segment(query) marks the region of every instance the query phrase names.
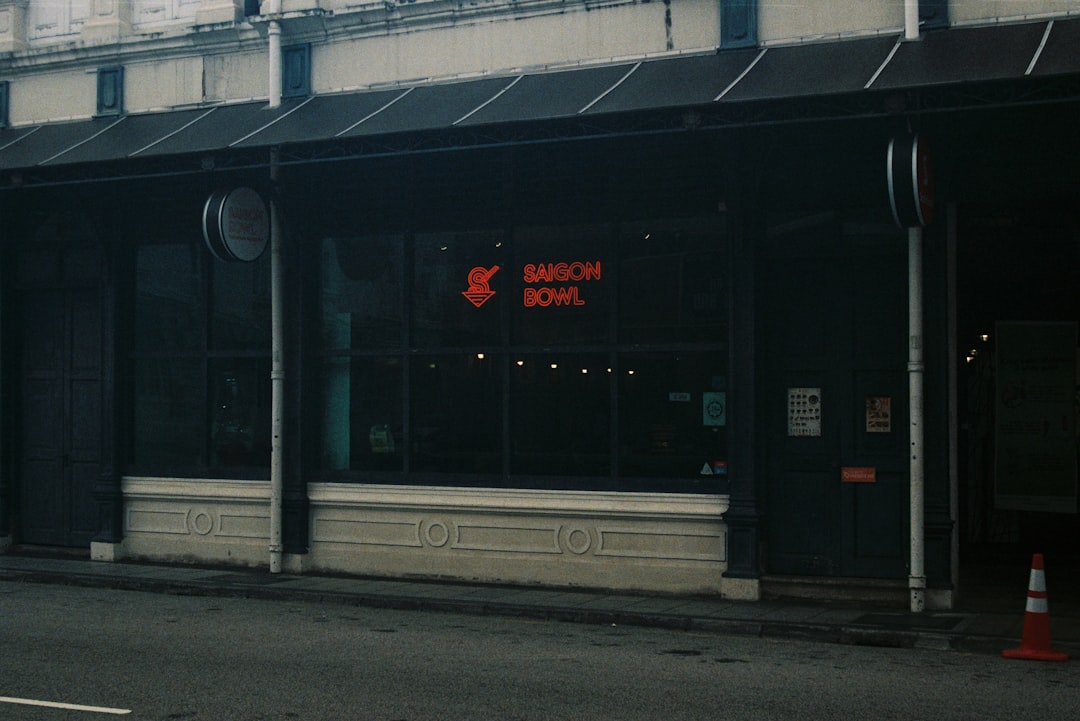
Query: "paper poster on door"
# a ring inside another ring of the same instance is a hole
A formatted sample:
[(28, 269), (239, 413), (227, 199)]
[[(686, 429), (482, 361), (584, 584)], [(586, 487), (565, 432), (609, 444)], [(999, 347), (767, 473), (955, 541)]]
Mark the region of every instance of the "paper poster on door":
[(867, 433), (888, 433), (892, 432), (891, 421), (891, 397), (885, 396), (867, 396), (865, 400), (865, 429)]
[(822, 429), (821, 422), (821, 388), (796, 387), (798, 388), (788, 388), (788, 436), (795, 437), (820, 437)]

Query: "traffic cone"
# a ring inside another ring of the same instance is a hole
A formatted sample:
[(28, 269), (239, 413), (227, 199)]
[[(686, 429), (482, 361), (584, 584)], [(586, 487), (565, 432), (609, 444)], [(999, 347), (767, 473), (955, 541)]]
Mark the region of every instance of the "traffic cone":
[(1052, 661), (1064, 661), (1068, 659), (1067, 654), (1052, 650), (1049, 622), (1048, 605), (1043, 558), (1042, 554), (1036, 553), (1033, 557), (1028, 590), (1022, 641), (1018, 648), (1002, 651), (1004, 658)]

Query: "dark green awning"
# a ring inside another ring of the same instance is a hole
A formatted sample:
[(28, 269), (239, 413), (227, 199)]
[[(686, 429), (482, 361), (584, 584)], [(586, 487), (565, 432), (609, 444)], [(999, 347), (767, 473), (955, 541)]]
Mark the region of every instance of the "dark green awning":
[(807, 98), (852, 97), (872, 93), (1080, 74), (1080, 20), (1072, 19), (930, 31), (917, 41), (906, 42), (894, 35), (670, 57), (622, 63), (324, 95), (289, 100), (273, 110), (261, 101), (4, 129), (0, 131), (0, 171), (43, 169), (116, 161), (289, 146), (417, 132), (505, 126), (570, 118), (599, 119), (659, 110), (734, 108), (759, 101)]

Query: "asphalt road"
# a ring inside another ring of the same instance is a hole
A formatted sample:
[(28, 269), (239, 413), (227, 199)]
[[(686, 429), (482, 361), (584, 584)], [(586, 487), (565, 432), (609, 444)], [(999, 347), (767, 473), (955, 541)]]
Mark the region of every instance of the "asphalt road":
[[(1080, 679), (1075, 662), (1050, 664), (952, 652), (876, 648), (690, 633), (678, 631), (361, 608), (343, 605), (180, 596), (0, 581), (0, 719), (7, 721), (124, 719), (216, 721), (327, 720), (433, 721), (438, 720), (592, 719), (614, 721), (785, 719), (842, 720), (1051, 720), (1075, 718), (1080, 705)], [(85, 708), (31, 705), (27, 702), (71, 705)]]

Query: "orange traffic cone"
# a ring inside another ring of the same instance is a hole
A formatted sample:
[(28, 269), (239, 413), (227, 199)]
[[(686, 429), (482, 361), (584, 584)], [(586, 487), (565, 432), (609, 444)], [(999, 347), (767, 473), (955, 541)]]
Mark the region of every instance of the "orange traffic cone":
[(1068, 654), (1052, 651), (1043, 555), (1036, 553), (1033, 557), (1028, 590), (1022, 641), (1018, 648), (1003, 651), (1002, 655), (1006, 658), (1051, 661), (1064, 661), (1068, 659)]

